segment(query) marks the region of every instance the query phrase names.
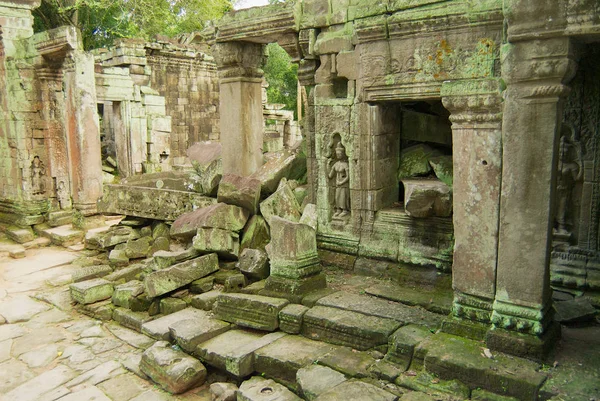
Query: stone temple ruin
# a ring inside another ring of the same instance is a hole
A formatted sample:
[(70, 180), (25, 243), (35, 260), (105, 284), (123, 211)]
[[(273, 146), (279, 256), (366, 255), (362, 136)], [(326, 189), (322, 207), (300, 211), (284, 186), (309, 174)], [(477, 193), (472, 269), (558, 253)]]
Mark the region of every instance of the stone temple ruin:
[[(141, 356), (140, 369), (167, 391), (177, 394), (206, 381), (206, 368), (222, 370), (240, 384), (238, 400), (356, 399), (548, 399), (554, 396), (537, 364), (552, 353), (574, 303), (592, 319), (600, 301), (600, 8), (595, 0), (541, 1), (384, 0), (379, 2), (306, 0), (232, 12), (205, 31), (176, 40), (121, 40), (114, 48), (83, 52), (77, 30), (67, 27), (33, 35), (31, 10), (40, 4), (34, 0), (0, 1), (0, 227), (8, 237), (25, 246), (41, 236), (66, 247), (84, 241), (86, 252), (69, 288), (81, 312), (98, 319), (114, 321), (158, 341)], [(266, 102), (264, 74), (265, 44), (277, 42), (299, 65), (298, 80), (306, 94), (306, 108), (298, 124), (291, 113)], [(356, 293), (338, 291), (326, 276), (330, 271), (388, 279)], [(446, 398), (410, 398), (409, 391), (440, 395)], [(497, 357), (481, 357), (481, 347)]]

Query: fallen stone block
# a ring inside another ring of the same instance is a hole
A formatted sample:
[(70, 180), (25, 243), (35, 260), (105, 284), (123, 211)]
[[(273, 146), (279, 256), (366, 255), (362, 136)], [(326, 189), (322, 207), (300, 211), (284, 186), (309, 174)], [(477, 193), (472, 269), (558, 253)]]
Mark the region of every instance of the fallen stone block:
[(212, 395), (212, 401), (237, 401), (237, 392), (238, 388), (235, 384), (231, 383), (223, 382), (217, 382), (210, 385), (209, 389)]
[(237, 259), (239, 254), (239, 236), (236, 232), (215, 228), (199, 228), (197, 234), (193, 238), (193, 247), (202, 253), (215, 252), (221, 257), (228, 259)]
[(261, 182), (261, 190), (262, 196), (267, 196), (275, 192), (282, 178), (293, 179), (300, 179), (306, 172), (306, 156), (297, 148), (280, 152), (273, 157), (264, 164), (254, 173), (249, 177), (257, 179)]
[(108, 281), (117, 282), (123, 281), (124, 282), (130, 281), (136, 279), (142, 272), (144, 265), (140, 264), (134, 264), (125, 268), (118, 269), (103, 277)]
[(275, 331), (279, 326), (278, 314), (289, 302), (285, 299), (266, 297), (257, 295), (237, 294), (220, 294), (213, 310), (217, 318), (226, 321), (245, 327), (268, 331)]
[(134, 240), (128, 240), (126, 243), (125, 253), (128, 259), (145, 258), (149, 254), (152, 246), (153, 240), (151, 236), (147, 236)]
[(214, 285), (214, 277), (209, 276), (194, 281), (190, 284), (189, 289), (190, 293), (200, 294), (208, 292), (212, 290)]
[(25, 250), (25, 248), (21, 247), (19, 248), (14, 248), (10, 250), (9, 251), (9, 256), (14, 259), (21, 259), (26, 257)]
[(164, 315), (168, 315), (179, 311), (187, 308), (188, 304), (182, 299), (172, 297), (168, 297), (160, 300), (159, 307), (160, 313)]
[(21, 244), (29, 242), (34, 240), (35, 235), (31, 227), (23, 227), (25, 228), (14, 226), (8, 226), (5, 231), (6, 235), (12, 240), (16, 242)]
[(73, 300), (81, 304), (89, 304), (111, 298), (114, 290), (113, 284), (110, 282), (101, 278), (95, 279), (72, 284), (70, 286), (71, 296)]
[(315, 398), (316, 401), (334, 401), (355, 399), (358, 400), (385, 401), (395, 401), (399, 398), (395, 395), (369, 383), (357, 380), (350, 380), (340, 384), (337, 386), (332, 388)]
[(575, 299), (566, 301), (554, 302), (553, 306), (556, 312), (555, 317), (555, 321), (565, 324), (574, 323), (579, 323), (593, 320), (597, 313), (596, 309), (592, 305), (588, 299), (581, 297)]
[(118, 285), (114, 287), (114, 291), (112, 295), (112, 303), (116, 306), (122, 307), (130, 310), (131, 299), (136, 297), (142, 294), (144, 290), (143, 283), (137, 280), (133, 280), (124, 284)]
[(159, 341), (149, 348), (143, 353), (140, 365), (140, 369), (154, 381), (167, 391), (173, 394), (179, 394), (204, 383), (207, 373), (205, 367), (196, 359), (187, 355), (180, 351), (173, 350), (168, 342), (164, 341)]
[(266, 284), (266, 280), (261, 280), (256, 282), (252, 283), (245, 287), (240, 290), (239, 292), (245, 294), (260, 295), (260, 292), (264, 290)]
[(193, 308), (187, 308), (180, 311), (164, 316), (155, 319), (146, 323), (141, 326), (141, 332), (157, 340), (161, 340), (168, 341), (172, 340), (170, 328), (174, 323), (185, 320), (201, 320), (208, 319), (210, 315), (207, 312)]
[(434, 216), (443, 217), (449, 217), (452, 213), (452, 204), (453, 200), (451, 188), (441, 181), (429, 179), (424, 179), (420, 180), (403, 180), (405, 191), (404, 204), (407, 215), (417, 218), (422, 218)]
[(304, 208), (302, 215), (299, 221), (302, 225), (303, 224), (307, 225), (311, 227), (316, 231), (318, 226), (317, 209), (316, 204), (307, 204)]
[(385, 359), (397, 365), (405, 371), (408, 370), (411, 363), (415, 348), (419, 344), (428, 338), (433, 334), (431, 332), (427, 327), (411, 324), (398, 328), (389, 338), (388, 343), (388, 351), (385, 357)]
[(234, 274), (226, 278), (224, 286), (223, 292), (230, 293), (236, 293), (241, 291), (247, 284), (246, 278), (243, 274), (239, 273), (240, 274)]
[(139, 231), (131, 227), (123, 226), (115, 226), (105, 231), (90, 231), (86, 234), (85, 239), (86, 249), (106, 249), (122, 243), (125, 243), (129, 240), (141, 238)]
[(262, 215), (271, 227), (271, 220), (273, 216), (277, 216), (281, 218), (295, 222), (299, 221), (301, 216), (299, 211), (300, 207), (289, 185), (285, 185), (262, 202), (260, 204), (260, 210)]
[(194, 258), (200, 255), (200, 252), (192, 247), (182, 251), (159, 251), (154, 253), (152, 258), (150, 262), (148, 263), (148, 267), (153, 270), (158, 270), (166, 268), (178, 263)]
[(44, 229), (39, 231), (40, 235), (50, 239), (54, 244), (66, 247), (72, 245), (76, 244), (84, 240), (85, 232), (74, 228), (71, 224), (66, 225)]
[(429, 162), (432, 157), (437, 157), (442, 154), (438, 151), (425, 144), (418, 144), (402, 150), (400, 157), (400, 164), (398, 172), (398, 179), (401, 180), (413, 177), (424, 176), (430, 173), (432, 169)]
[(261, 216), (255, 215), (250, 218), (243, 231), (241, 236), (240, 249), (251, 248), (264, 250), (266, 245), (270, 242), (270, 231), (265, 219)]
[(56, 227), (71, 224), (73, 217), (73, 212), (69, 210), (61, 210), (48, 213), (48, 224), (52, 227)]
[(229, 330), (232, 326), (231, 324), (211, 317), (207, 317), (204, 319), (188, 319), (175, 322), (169, 325), (170, 335), (183, 350), (190, 354), (194, 354), (198, 345)]
[(127, 256), (126, 250), (124, 249), (114, 249), (110, 251), (108, 258), (111, 265), (116, 266), (127, 266), (129, 263), (129, 259)]
[(453, 160), (452, 156), (438, 156), (436, 157), (432, 157), (428, 160), (431, 167), (432, 167), (437, 178), (447, 185), (452, 189), (453, 183)]
[(147, 323), (155, 319), (146, 312), (139, 312), (133, 311), (123, 308), (114, 308), (112, 319), (121, 325), (130, 329), (140, 332), (142, 331), (142, 326)]
[(255, 376), (250, 379), (243, 382), (238, 391), (237, 401), (271, 401), (275, 400), (280, 401), (301, 401), (302, 399), (289, 390), (284, 386), (274, 381)]
[(296, 304), (291, 304), (284, 307), (279, 313), (279, 318), (280, 330), (290, 334), (299, 334), (301, 330), (303, 318), (304, 314), (310, 309), (304, 305)]
[(250, 278), (261, 280), (267, 278), (269, 275), (269, 261), (266, 252), (262, 250), (246, 248), (241, 253), (239, 259), (239, 268), (242, 273)]
[(222, 293), (218, 290), (212, 290), (202, 294), (196, 295), (191, 298), (191, 306), (198, 309), (209, 311), (213, 309), (213, 307), (217, 300), (219, 295)]
[(192, 189), (202, 194), (212, 196), (216, 194), (222, 175), (221, 142), (216, 142), (205, 141), (193, 144), (187, 151), (187, 155), (189, 159), (194, 167), (194, 172), (190, 174)]
[(309, 366), (302, 368), (297, 371), (297, 382), (299, 386), (299, 389), (305, 400), (310, 401), (316, 399), (319, 395), (332, 388), (346, 381), (346, 377), (341, 373), (327, 367), (319, 365), (309, 365)]
[(220, 202), (241, 207), (247, 210), (252, 214), (256, 214), (258, 210), (258, 206), (260, 198), (261, 188), (261, 183), (259, 180), (248, 177), (244, 177), (232, 174), (224, 174), (218, 188), (217, 201)]
[(147, 275), (144, 281), (145, 292), (151, 298), (168, 293), (192, 282), (198, 279), (206, 276), (218, 270), (218, 258), (216, 254), (209, 254), (195, 259), (183, 262), (168, 268), (153, 272)]
[(157, 237), (153, 242), (148, 252), (147, 256), (149, 257), (153, 256), (156, 252), (163, 251), (169, 251), (170, 247), (170, 242), (168, 238), (164, 237)]
[(96, 278), (100, 278), (104, 277), (113, 272), (113, 269), (108, 265), (98, 265), (96, 266), (89, 266), (80, 268), (76, 270), (72, 273), (72, 278), (73, 282), (77, 282), (84, 281)]
[(178, 238), (189, 238), (193, 237), (198, 229), (203, 228), (215, 228), (237, 232), (241, 231), (244, 227), (249, 217), (249, 212), (238, 206), (222, 203), (218, 203), (181, 215), (172, 225), (170, 231), (171, 237)]
[(114, 305), (109, 300), (105, 300), (107, 301), (103, 301), (90, 304), (77, 304), (76, 309), (78, 312), (97, 320), (105, 321), (109, 321), (113, 319), (114, 309), (115, 309)]

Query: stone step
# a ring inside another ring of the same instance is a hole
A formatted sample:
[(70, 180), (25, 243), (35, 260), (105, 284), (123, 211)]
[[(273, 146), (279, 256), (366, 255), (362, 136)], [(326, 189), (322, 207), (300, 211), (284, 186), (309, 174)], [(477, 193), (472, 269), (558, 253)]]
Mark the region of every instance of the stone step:
[[(394, 401), (399, 400), (397, 396), (378, 387), (370, 383), (358, 380), (349, 380), (338, 385), (323, 393), (316, 398), (315, 401), (327, 401), (350, 400), (390, 401)], [(403, 401), (406, 398), (402, 397)]]
[(539, 371), (540, 365), (532, 361), (510, 356), (497, 352), (492, 353), (492, 358), (487, 357), (482, 349), (486, 346), (483, 343), (468, 339), (443, 333), (438, 333), (421, 343), (417, 352), (424, 357), (425, 369), (430, 372), (445, 380), (458, 380), (467, 385), (472, 389), (481, 388), (502, 395), (512, 396), (522, 400), (537, 400), (539, 391), (547, 376)]
[(444, 317), (438, 314), (430, 312), (419, 307), (411, 307), (398, 303), (366, 295), (353, 294), (340, 291), (324, 297), (317, 301), (316, 305), (346, 310), (360, 313), (366, 315), (390, 319), (394, 320), (403, 324), (411, 323), (425, 326), (431, 329), (437, 329), (441, 324)]
[(407, 285), (389, 284), (378, 284), (365, 289), (365, 292), (370, 295), (400, 303), (410, 306), (420, 306), (429, 311), (442, 314), (447, 315), (451, 312), (453, 299), (453, 292), (451, 287), (444, 289), (436, 288), (430, 289), (419, 286), (408, 287)]
[(10, 226), (6, 227), (3, 227), (3, 231), (6, 233), (7, 237), (16, 242), (20, 244), (26, 243), (34, 240), (35, 235), (31, 227), (25, 227)]
[(141, 332), (157, 340), (171, 341), (172, 339), (170, 328), (175, 323), (185, 320), (195, 320), (193, 319), (203, 320), (208, 319), (210, 316), (208, 312), (193, 308), (186, 308), (186, 309), (164, 316), (155, 319), (142, 325)]
[(402, 324), (394, 320), (372, 316), (365, 315), (356, 312), (320, 306), (315, 306), (305, 313), (302, 328), (302, 334), (309, 338), (327, 342), (334, 344), (348, 346), (360, 350), (366, 350), (381, 345), (387, 344), (388, 337)]
[(170, 335), (185, 352), (192, 354), (194, 353), (198, 345), (210, 339), (231, 329), (232, 324), (210, 317), (203, 319), (188, 319), (175, 322), (169, 325)]
[(41, 236), (45, 237), (50, 239), (54, 244), (66, 247), (76, 244), (84, 240), (85, 232), (74, 228), (71, 224), (56, 227), (48, 228), (44, 228), (36, 229)]
[(64, 225), (68, 225), (72, 223), (73, 213), (71, 210), (60, 210), (58, 211), (50, 212), (48, 215), (48, 224), (53, 227), (56, 227)]
[(242, 294), (221, 294), (217, 299), (213, 310), (217, 318), (242, 326), (260, 330), (271, 331), (277, 330), (279, 326), (279, 321), (278, 317), (279, 313), (289, 302), (283, 299), (256, 295)]

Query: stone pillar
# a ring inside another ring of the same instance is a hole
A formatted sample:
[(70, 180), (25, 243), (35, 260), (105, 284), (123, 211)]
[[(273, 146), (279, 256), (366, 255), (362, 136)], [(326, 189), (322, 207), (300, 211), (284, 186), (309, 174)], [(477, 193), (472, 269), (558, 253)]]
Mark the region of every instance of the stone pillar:
[(307, 104), (301, 126), (303, 139), (306, 145), (307, 167), (307, 172), (309, 191), (307, 196), (310, 203), (316, 204), (317, 200), (318, 178), (318, 165), (316, 155), (315, 128), (315, 93), (314, 89), (315, 83), (315, 72), (317, 68), (317, 64), (315, 60), (311, 59), (304, 59), (300, 61), (298, 72), (298, 81), (300, 86), (306, 90), (306, 100)]
[(498, 78), (445, 82), (441, 93), (444, 106), (451, 112), (453, 139), (453, 219), (455, 240), (452, 273), (454, 294), (453, 316), (461, 320), (449, 319), (444, 326), (444, 330), (476, 338), (483, 339), (489, 325), (464, 324), (464, 320), (485, 323), (490, 322), (495, 292), (496, 270), (502, 163), (502, 108), (501, 85)]
[(260, 44), (236, 42), (227, 42), (215, 44), (215, 58), (218, 66), (220, 90), (220, 121), (221, 141), (223, 148), (223, 174), (229, 173), (244, 176), (249, 176), (263, 164), (263, 136), (262, 91), (261, 87), (263, 72), (260, 67), (262, 63), (264, 51), (264, 45)]
[(75, 207), (84, 216), (95, 214), (97, 210), (96, 202), (102, 195), (101, 149), (95, 85), (94, 66), (94, 60), (93, 56), (82, 51), (74, 50), (66, 57), (64, 68), (66, 133), (70, 167), (72, 199)]
[[(558, 147), (562, 114), (561, 97), (569, 90), (565, 84), (573, 77), (576, 64), (574, 60), (572, 44), (568, 38), (552, 38), (543, 40), (531, 40), (505, 45), (502, 51), (502, 76), (508, 85), (505, 95), (502, 141), (503, 145), (502, 182), (496, 291), (492, 320), (495, 330), (488, 332), (488, 345), (509, 352), (536, 357), (540, 357), (547, 342), (542, 336), (546, 333), (552, 321), (551, 310), (551, 293), (549, 285), (549, 264), (553, 219), (553, 190), (556, 179)], [(524, 338), (510, 334), (515, 332), (533, 335), (533, 345), (524, 345)]]

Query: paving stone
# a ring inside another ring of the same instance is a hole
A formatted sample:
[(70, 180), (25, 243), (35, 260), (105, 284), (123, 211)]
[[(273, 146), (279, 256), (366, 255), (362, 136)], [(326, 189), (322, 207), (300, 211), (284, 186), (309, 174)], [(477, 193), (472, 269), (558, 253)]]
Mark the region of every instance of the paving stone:
[(378, 379), (387, 381), (388, 382), (393, 382), (399, 375), (405, 371), (405, 369), (401, 368), (394, 364), (385, 360), (379, 360), (369, 367), (369, 371), (372, 376)]
[(13, 401), (37, 401), (45, 399), (43, 395), (48, 392), (62, 385), (70, 380), (76, 375), (75, 371), (65, 366), (60, 365), (51, 370), (44, 372), (10, 391), (4, 394), (5, 399)]
[(220, 294), (213, 309), (216, 317), (222, 320), (227, 321), (242, 326), (261, 330), (272, 331), (276, 330), (279, 326), (278, 315), (281, 310), (288, 304), (287, 300), (280, 299), (255, 295), (239, 294)]
[(437, 375), (442, 379), (456, 379), (473, 388), (482, 388), (498, 394), (513, 396), (526, 399), (535, 399), (537, 392), (547, 377), (538, 371), (538, 364), (527, 360), (506, 356), (499, 353), (495, 354), (493, 360), (484, 356), (481, 349), (481, 343), (471, 340), (442, 333), (432, 335), (426, 343), (422, 344), (425, 354), (425, 366), (426, 370)]
[(9, 252), (9, 256), (14, 259), (22, 259), (26, 257), (25, 248), (23, 247), (19, 248), (15, 248), (10, 250)]
[(518, 399), (513, 397), (507, 397), (498, 395), (484, 390), (478, 389), (473, 389), (471, 393), (471, 400), (476, 401), (518, 401)]
[(372, 286), (365, 289), (367, 294), (405, 304), (411, 306), (418, 305), (432, 312), (447, 315), (451, 312), (453, 297), (453, 292), (450, 287), (445, 291), (438, 288), (430, 290), (421, 286), (415, 288), (411, 288), (407, 286), (400, 286), (396, 283), (392, 284), (385, 283)]
[(358, 400), (381, 401), (395, 401), (399, 398), (397, 396), (368, 383), (357, 380), (349, 380), (323, 393), (314, 399), (317, 401), (334, 401), (355, 399)]
[(187, 308), (169, 315), (160, 317), (156, 319), (143, 324), (142, 327), (142, 333), (147, 335), (154, 339), (168, 341), (172, 340), (170, 330), (170, 326), (178, 321), (194, 319), (206, 319), (210, 316), (207, 312), (193, 308)]
[(214, 285), (214, 277), (209, 276), (193, 281), (189, 287), (189, 291), (196, 294), (200, 294), (208, 292), (212, 290)]
[(170, 231), (171, 237), (180, 238), (192, 238), (200, 228), (214, 228), (229, 231), (238, 232), (243, 229), (249, 217), (249, 211), (237, 206), (224, 203), (218, 203), (183, 214), (172, 224)]
[(0, 364), (10, 359), (11, 357), (11, 350), (13, 342), (12, 338), (2, 341), (0, 343)]
[(145, 335), (124, 327), (114, 324), (108, 324), (106, 327), (114, 336), (132, 346), (139, 349), (145, 350), (155, 342), (155, 340)]
[(168, 268), (153, 272), (147, 275), (144, 280), (145, 292), (151, 298), (168, 293), (216, 271), (219, 269), (217, 255), (213, 253), (180, 263)]
[(125, 370), (120, 362), (112, 360), (103, 363), (100, 365), (78, 376), (65, 384), (66, 387), (71, 388), (79, 385), (85, 383), (96, 385), (121, 374), (125, 373)]
[(206, 378), (207, 373), (205, 367), (196, 359), (187, 355), (180, 351), (173, 350), (168, 342), (164, 341), (159, 341), (145, 351), (142, 356), (141, 365), (141, 370), (167, 391), (174, 394), (182, 393), (196, 386), (203, 384)]
[(58, 343), (66, 338), (64, 331), (56, 327), (48, 327), (44, 330), (37, 330), (13, 340), (12, 354), (14, 357), (18, 357), (23, 354), (49, 344), (53, 344)]
[(556, 312), (555, 319), (557, 321), (564, 324), (585, 322), (593, 320), (597, 313), (596, 309), (592, 305), (588, 299), (582, 297), (571, 300), (555, 302), (554, 301), (553, 306)]
[(238, 388), (235, 384), (231, 383), (223, 382), (218, 382), (210, 384), (210, 390), (212, 397), (212, 401), (237, 401), (237, 392)]
[(3, 300), (0, 304), (0, 315), (2, 315), (8, 323), (14, 323), (27, 321), (37, 314), (50, 309), (50, 306), (34, 300), (27, 296), (19, 296), (9, 300)]
[[(5, 394), (12, 389), (29, 380), (37, 375), (27, 367), (27, 365), (15, 359), (12, 359), (0, 364), (0, 372), (3, 372), (0, 376), (0, 394)], [(8, 401), (10, 399), (4, 398)]]
[(122, 346), (124, 344), (117, 340), (109, 338), (101, 339), (91, 346), (91, 351), (96, 355), (113, 350)]
[(160, 300), (160, 306), (159, 306), (161, 314), (166, 315), (185, 309), (189, 305), (182, 299), (172, 297), (168, 297)]
[(41, 395), (41, 399), (42, 399), (50, 401), (55, 401), (61, 399), (66, 396), (70, 393), (69, 389), (65, 386), (59, 386)]
[(130, 401), (168, 401), (172, 398), (171, 397), (153, 390), (149, 390), (131, 399)]
[[(43, 237), (38, 237), (31, 241), (22, 244), (23, 248), (28, 249), (35, 249), (45, 247), (51, 245), (51, 240), (47, 238)], [(71, 245), (69, 248), (78, 245)], [(83, 246), (83, 243), (79, 245)]]
[(0, 326), (0, 342), (8, 339), (12, 339), (23, 336), (23, 335), (27, 334), (27, 330), (20, 325), (16, 324), (6, 324)]
[[(151, 380), (146, 374), (141, 371), (140, 366), (142, 354), (138, 354), (128, 355), (126, 359), (122, 363), (124, 368), (133, 373), (139, 377), (145, 380)], [(150, 344), (153, 345), (154, 341)]]
[(127, 309), (121, 308), (115, 308), (113, 314), (113, 320), (123, 326), (138, 332), (142, 332), (142, 326), (148, 322), (151, 322), (154, 318), (146, 312), (137, 312), (131, 311)]
[(311, 401), (315, 399), (324, 392), (346, 381), (346, 377), (341, 373), (327, 367), (319, 365), (309, 365), (309, 366), (299, 369), (296, 376), (299, 389), (305, 400)]
[(202, 294), (196, 295), (191, 298), (191, 306), (195, 308), (204, 310), (209, 311), (213, 309), (213, 307), (222, 291), (217, 290), (213, 290)]
[(296, 304), (291, 304), (284, 307), (279, 313), (279, 318), (280, 330), (290, 334), (299, 334), (301, 330), (303, 318), (304, 314), (310, 309), (304, 305)]
[(319, 306), (315, 306), (305, 313), (302, 328), (302, 334), (310, 338), (335, 344), (348, 346), (360, 350), (366, 350), (380, 345), (387, 344), (388, 338), (401, 324), (397, 321), (374, 316), (365, 315), (347, 310), (343, 310)]
[(44, 367), (51, 363), (55, 359), (59, 356), (59, 346), (56, 344), (50, 344), (41, 348), (27, 352), (21, 355), (19, 359), (25, 363), (31, 368), (39, 368)]
[(104, 277), (113, 272), (113, 269), (108, 265), (99, 265), (93, 266), (83, 267), (78, 269), (72, 273), (72, 279), (75, 283), (92, 279)]
[(375, 363), (375, 359), (371, 357), (368, 353), (354, 350), (342, 347), (319, 358), (319, 364), (329, 367), (349, 377), (356, 378), (365, 378), (370, 376), (369, 372), (369, 368)]
[(107, 380), (99, 384), (98, 386), (111, 400), (128, 400), (138, 395), (147, 390), (148, 384), (143, 380), (131, 374), (128, 373), (122, 374)]
[(61, 398), (60, 397), (60, 401), (111, 401), (111, 399), (104, 394), (101, 390), (94, 386), (90, 386), (78, 391), (67, 395)]
[(425, 393), (433, 397), (437, 400), (451, 401), (469, 399), (471, 392), (470, 388), (464, 384), (456, 380), (441, 380), (435, 376), (425, 372), (420, 372), (416, 375), (403, 373), (394, 382), (400, 386), (411, 390)]
[(233, 325), (208, 316), (203, 319), (191, 319), (176, 321), (169, 326), (171, 338), (187, 353), (192, 354), (196, 351), (196, 347), (200, 344), (212, 338), (229, 330)]
[(301, 401), (301, 399), (281, 384), (277, 383), (274, 381), (255, 376), (250, 379), (243, 382), (238, 391), (238, 401)]
[(239, 268), (242, 273), (250, 278), (260, 280), (267, 278), (269, 275), (269, 263), (267, 255), (264, 250), (247, 248), (241, 252), (239, 259)]
[(313, 363), (329, 352), (333, 351), (336, 347), (326, 343), (310, 340), (299, 336), (287, 335), (256, 351), (255, 352), (255, 367), (256, 371), (285, 384), (287, 386), (294, 389), (297, 387), (296, 382), (296, 376), (297, 370), (308, 365)]
[(385, 357), (385, 359), (397, 365), (404, 370), (408, 370), (414, 354), (415, 347), (432, 335), (431, 331), (425, 327), (411, 324), (399, 328), (389, 337), (388, 344), (388, 352)]
[(202, 253), (215, 252), (222, 258), (227, 259), (237, 260), (239, 253), (239, 234), (232, 231), (215, 228), (199, 228), (196, 235), (193, 238), (193, 247)]
[(70, 288), (72, 299), (81, 304), (89, 304), (111, 298), (114, 288), (112, 283), (101, 278), (99, 278), (72, 284), (71, 283)]
[(31, 319), (24, 325), (29, 328), (33, 328), (38, 329), (52, 323), (59, 323), (67, 321), (72, 320), (72, 315), (66, 313), (60, 310), (55, 308), (51, 308), (50, 310), (38, 314)]

